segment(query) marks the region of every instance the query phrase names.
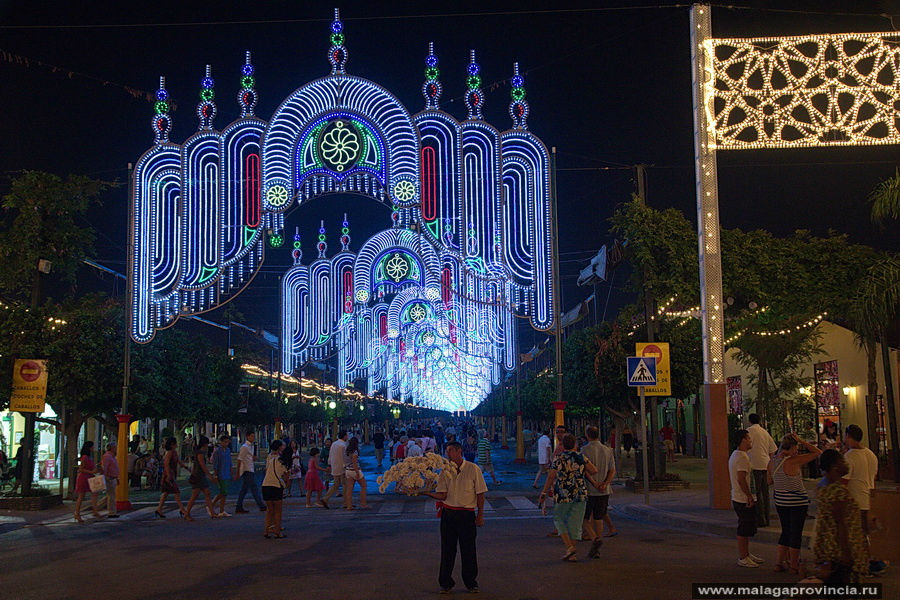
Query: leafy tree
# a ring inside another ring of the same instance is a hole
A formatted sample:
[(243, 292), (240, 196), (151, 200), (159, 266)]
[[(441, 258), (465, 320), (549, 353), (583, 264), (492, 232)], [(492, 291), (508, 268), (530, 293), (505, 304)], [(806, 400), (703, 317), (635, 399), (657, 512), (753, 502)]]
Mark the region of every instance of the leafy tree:
[(879, 183), (870, 194), (869, 200), (872, 205), (871, 219), (877, 223), (881, 223), (890, 219), (900, 219), (900, 169), (896, 169), (895, 176)]
[(215, 348), (205, 336), (175, 328), (159, 331), (152, 343), (133, 347), (133, 369), (130, 412), (138, 418), (152, 417), (169, 419), (176, 438), (181, 442), (185, 429), (194, 423), (204, 421), (225, 422), (237, 420), (240, 397), (239, 389), (243, 374), (237, 361), (229, 359), (221, 349)]
[(751, 372), (750, 381), (756, 388), (755, 409), (766, 422), (776, 438), (792, 430), (800, 434), (815, 437), (816, 431), (814, 406), (811, 415), (806, 404), (813, 404), (799, 393), (800, 388), (808, 386), (812, 378), (800, 376), (803, 365), (808, 363), (823, 350), (820, 343), (821, 335), (816, 328), (808, 328), (783, 335), (761, 336), (751, 334), (742, 336), (736, 343), (738, 350), (735, 360)]
[[(854, 298), (854, 316), (870, 358), (869, 367), (869, 390), (871, 398), (877, 394), (877, 385), (873, 385), (875, 368), (874, 363), (875, 341), (880, 342), (885, 380), (885, 396), (891, 425), (890, 432), (892, 449), (900, 447), (900, 424), (897, 420), (897, 414), (892, 377), (893, 369), (890, 359), (887, 335), (888, 328), (897, 318), (900, 313), (900, 260), (895, 256), (890, 256), (872, 266), (867, 272)], [(893, 453), (895, 481), (900, 481), (900, 453), (895, 450)]]
[[(68, 464), (72, 468), (76, 463), (78, 449), (75, 442), (82, 426), (90, 417), (104, 422), (115, 431), (115, 412), (118, 407), (121, 389), (123, 363), (124, 313), (120, 304), (99, 296), (88, 296), (65, 306), (64, 322), (53, 334), (47, 346), (48, 368), (48, 401), (56, 413), (63, 416), (63, 430), (67, 440), (66, 449)], [(74, 492), (75, 477), (70, 477), (69, 492)]]
[(3, 213), (0, 217), (0, 290), (7, 300), (27, 300), (34, 280), (38, 275), (36, 269), (39, 258), (52, 261), (53, 277), (74, 286), (76, 272), (85, 258), (92, 253), (95, 235), (86, 218), (88, 210), (99, 201), (100, 195), (113, 184), (73, 175), (64, 180), (58, 176), (43, 172), (27, 171), (12, 181), (10, 191), (2, 200)]

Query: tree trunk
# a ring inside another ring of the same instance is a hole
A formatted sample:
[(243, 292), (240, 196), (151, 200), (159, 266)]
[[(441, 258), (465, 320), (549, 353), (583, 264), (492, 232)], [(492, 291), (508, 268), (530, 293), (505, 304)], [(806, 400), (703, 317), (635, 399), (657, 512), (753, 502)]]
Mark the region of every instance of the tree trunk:
[(67, 440), (66, 447), (66, 463), (67, 473), (60, 471), (61, 476), (68, 475), (69, 479), (66, 494), (67, 499), (74, 499), (74, 492), (77, 474), (78, 456), (79, 449), (77, 443), (78, 434), (85, 421), (84, 415), (80, 411), (73, 409), (68, 409), (65, 420), (64, 434)]
[(885, 391), (884, 400), (887, 406), (890, 424), (891, 451), (893, 466), (894, 481), (900, 483), (900, 436), (898, 432), (900, 425), (897, 420), (897, 413), (893, 387), (892, 368), (890, 357), (890, 349), (887, 343), (886, 329), (882, 329), (880, 336), (885, 385)]
[(759, 415), (764, 426), (769, 427), (766, 418), (768, 398), (768, 378), (767, 369), (763, 367), (759, 367), (759, 371), (757, 379), (757, 392), (756, 413)]
[(876, 342), (874, 338), (870, 338), (865, 340), (865, 348), (867, 360), (867, 392), (865, 400), (867, 425), (867, 445), (874, 452), (878, 453), (880, 448), (880, 437), (877, 432), (878, 422), (878, 412), (877, 399), (878, 393), (877, 370), (877, 357)]

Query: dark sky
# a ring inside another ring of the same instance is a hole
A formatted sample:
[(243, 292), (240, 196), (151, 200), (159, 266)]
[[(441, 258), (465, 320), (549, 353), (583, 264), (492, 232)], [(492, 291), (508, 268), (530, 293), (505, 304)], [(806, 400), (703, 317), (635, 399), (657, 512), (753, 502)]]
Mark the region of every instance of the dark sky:
[[(512, 3), (450, 3), (371, 2), (342, 5), (350, 72), (384, 85), (414, 113), (420, 111), (423, 61), (428, 41), (434, 41), (440, 63), (446, 111), (463, 118), (464, 71), (470, 48), (476, 48), (485, 83), (506, 81), (516, 60), (523, 67), (531, 110), (530, 129), (559, 151), (560, 232), (567, 306), (590, 293), (573, 285), (578, 271), (606, 237), (606, 221), (617, 203), (628, 198), (633, 186), (630, 164), (649, 163), (649, 204), (682, 209), (692, 221), (695, 212), (688, 12), (686, 7), (574, 12), (578, 5)], [(327, 72), (327, 30), (333, 3), (268, 1), (235, 3), (105, 3), (3, 2), (0, 11), (0, 50), (30, 59), (30, 66), (0, 62), (4, 93), (0, 123), (0, 172), (33, 169), (125, 180), (127, 166), (152, 144), (151, 105), (130, 95), (121, 86), (154, 92), (160, 75), (166, 75), (169, 90), (178, 103), (171, 139), (180, 143), (198, 127), (194, 110), (205, 63), (211, 63), (216, 84), (219, 129), (237, 117), (238, 72), (246, 49), (252, 50), (260, 99), (256, 114), (266, 120), (288, 93)], [(849, 234), (853, 241), (893, 250), (900, 249), (897, 234), (871, 225), (865, 198), (875, 184), (894, 173), (899, 149), (888, 147), (719, 153), (721, 215), (723, 227), (764, 228), (782, 235), (802, 227), (821, 235), (832, 229)], [(721, 37), (892, 30), (890, 19), (863, 14), (900, 13), (898, 6), (876, 2), (794, 2), (753, 3), (797, 12), (713, 9), (714, 35)], [(306, 259), (313, 257), (313, 233), (322, 217), (328, 221), (330, 253), (336, 250), (341, 214), (349, 212), (355, 248), (371, 233), (389, 225), (386, 208), (364, 198), (334, 196), (317, 200), (291, 213), (287, 224), (302, 226)], [(277, 276), (290, 261), (288, 248), (268, 254), (263, 272), (237, 302), (250, 324), (277, 330)], [(127, 201), (124, 187), (110, 194), (93, 219), (101, 231), (96, 259), (124, 271)], [(502, 130), (509, 127), (507, 85), (487, 94), (485, 118)], [(625, 1), (582, 5), (634, 6)], [(613, 307), (628, 299), (613, 291)], [(519, 12), (553, 6), (558, 12)], [(269, 21), (251, 25), (234, 21)]]

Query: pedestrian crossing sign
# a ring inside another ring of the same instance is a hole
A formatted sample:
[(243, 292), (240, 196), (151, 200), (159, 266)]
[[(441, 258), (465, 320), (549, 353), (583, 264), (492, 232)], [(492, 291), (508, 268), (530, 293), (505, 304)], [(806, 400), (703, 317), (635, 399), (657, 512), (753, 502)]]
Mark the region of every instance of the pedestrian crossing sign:
[(657, 383), (656, 358), (652, 357), (640, 356), (642, 357), (627, 357), (627, 382), (629, 387), (655, 386)]

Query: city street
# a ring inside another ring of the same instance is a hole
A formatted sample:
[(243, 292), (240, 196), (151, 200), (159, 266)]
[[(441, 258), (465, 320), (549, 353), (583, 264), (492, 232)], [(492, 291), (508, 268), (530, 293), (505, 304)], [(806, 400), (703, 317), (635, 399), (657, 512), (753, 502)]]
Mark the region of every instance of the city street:
[[(305, 498), (287, 497), (284, 506), (285, 540), (263, 539), (263, 519), (248, 496), (245, 506), (252, 512), (217, 521), (209, 520), (202, 505), (194, 506), (195, 523), (184, 522), (170, 501), (165, 521), (154, 518), (153, 492), (134, 493), (135, 509), (116, 519), (72, 523), (71, 505), (50, 515), (37, 513), (0, 516), (0, 561), (4, 566), (3, 597), (16, 599), (107, 600), (208, 597), (233, 598), (302, 593), (319, 600), (353, 597), (375, 600), (419, 599), (438, 595), (439, 531), (432, 499), (377, 493), (377, 470), (370, 452), (364, 452), (363, 464), (370, 491), (370, 510), (344, 511), (339, 498), (332, 498), (330, 510), (304, 507)], [(607, 598), (622, 599), (689, 599), (693, 582), (766, 582), (791, 584), (797, 577), (772, 571), (771, 563), (754, 570), (738, 568), (733, 539), (691, 532), (690, 522), (678, 529), (636, 520), (626, 508), (639, 505), (642, 497), (615, 485), (611, 513), (621, 533), (605, 540), (600, 560), (586, 560), (587, 543), (580, 544), (578, 564), (560, 562), (564, 549), (560, 539), (546, 536), (553, 528), (551, 517), (541, 515), (533, 488), (533, 465), (515, 465), (511, 450), (498, 450), (496, 458), (505, 483), (490, 486), (485, 507), (486, 523), (478, 538), (481, 598), (502, 600)], [(701, 483), (700, 490), (652, 494), (651, 502), (659, 506), (706, 497)], [(874, 580), (885, 584), (884, 599), (900, 596), (900, 577), (890, 568), (887, 575)], [(705, 462), (684, 458), (677, 464), (686, 477), (697, 479)], [(754, 551), (771, 562), (775, 545), (753, 542)], [(232, 513), (239, 485), (232, 484), (227, 509)], [(729, 511), (714, 511), (719, 520), (731, 524)], [(456, 570), (457, 594), (465, 593)]]
[[(385, 514), (385, 507), (401, 504), (393, 501), (369, 512), (300, 508), (301, 499), (295, 498), (285, 504), (286, 539), (272, 540), (262, 538), (262, 515), (253, 508), (250, 514), (213, 522), (203, 515), (191, 524), (180, 520), (173, 509), (165, 521), (152, 520), (152, 508), (112, 521), (76, 526), (70, 522), (22, 528), (0, 536), (0, 560), (4, 566), (4, 596), (18, 599), (142, 599), (206, 597), (239, 598), (302, 593), (306, 597), (324, 600), (350, 597), (393, 600), (437, 597), (437, 569), (439, 553), (438, 521), (434, 518), (433, 503), (418, 498), (404, 501), (402, 514)], [(538, 510), (496, 509), (488, 514), (478, 542), (481, 596), (486, 599), (567, 599), (590, 598), (645, 599), (655, 598), (688, 599), (692, 582), (793, 582), (797, 577), (771, 571), (771, 567), (754, 570), (737, 568), (732, 540), (690, 534), (619, 519), (621, 534), (605, 541), (601, 559), (564, 563), (559, 560), (564, 549), (558, 539), (545, 536), (552, 529), (551, 518), (541, 516)], [(896, 598), (900, 592), (895, 575), (878, 579), (886, 584), (885, 598)], [(771, 547), (761, 554), (768, 557), (775, 549)], [(458, 582), (457, 594), (466, 589)]]

